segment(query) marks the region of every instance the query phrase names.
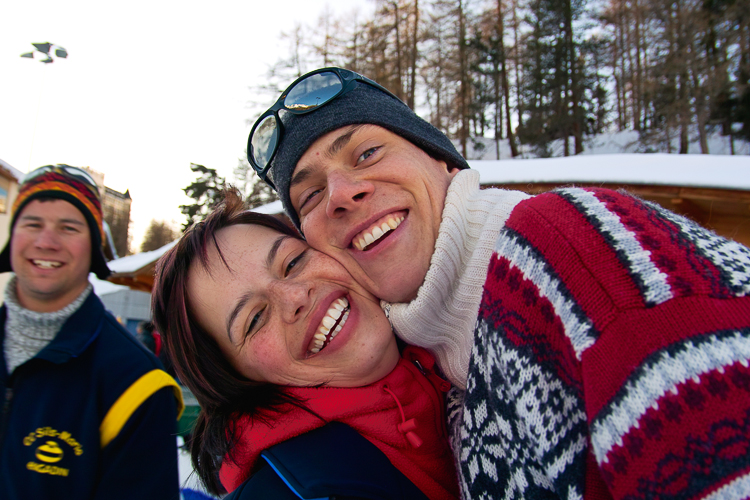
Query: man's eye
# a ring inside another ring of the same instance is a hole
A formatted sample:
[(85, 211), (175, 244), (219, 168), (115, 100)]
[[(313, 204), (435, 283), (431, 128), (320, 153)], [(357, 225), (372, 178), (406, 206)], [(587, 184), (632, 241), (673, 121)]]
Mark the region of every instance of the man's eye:
[(307, 250), (305, 250), (296, 257), (289, 262), (285, 270), (285, 272), (284, 276), (288, 276), (292, 271), (301, 261), (304, 257), (307, 252)]
[(300, 206), (300, 209), (304, 208), (307, 204), (313, 201), (314, 197), (318, 195), (323, 190), (321, 189), (317, 189), (309, 193), (309, 195), (305, 197)]
[(360, 155), (358, 159), (357, 163), (360, 163), (366, 160), (374, 154), (380, 148), (378, 147), (374, 147), (367, 150)]

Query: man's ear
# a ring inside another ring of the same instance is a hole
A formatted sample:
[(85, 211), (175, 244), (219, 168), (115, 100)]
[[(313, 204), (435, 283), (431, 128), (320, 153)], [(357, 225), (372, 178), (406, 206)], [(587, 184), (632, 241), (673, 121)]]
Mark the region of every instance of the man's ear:
[(446, 167), (448, 175), (450, 179), (453, 179), (461, 169), (457, 167), (451, 163), (447, 162), (445, 162)]

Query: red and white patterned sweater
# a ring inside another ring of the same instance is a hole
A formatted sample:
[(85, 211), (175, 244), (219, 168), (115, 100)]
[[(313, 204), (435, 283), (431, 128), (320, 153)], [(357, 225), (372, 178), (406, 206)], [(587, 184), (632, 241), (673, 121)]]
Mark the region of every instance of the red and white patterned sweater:
[(750, 251), (654, 204), (611, 190), (568, 188), (517, 202), (497, 235), (478, 306), (465, 391), (455, 394), (449, 414), (464, 498), (649, 498), (750, 498)]

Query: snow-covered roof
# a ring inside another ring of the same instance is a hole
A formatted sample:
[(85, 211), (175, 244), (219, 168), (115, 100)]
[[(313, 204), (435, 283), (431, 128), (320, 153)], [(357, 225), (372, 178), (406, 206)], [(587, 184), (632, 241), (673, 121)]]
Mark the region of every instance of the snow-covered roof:
[(92, 272), (89, 276), (89, 281), (90, 281), (96, 294), (101, 297), (102, 296), (120, 291), (129, 289), (129, 287), (112, 283), (108, 281), (103, 280), (99, 280)]
[(20, 182), (23, 178), (25, 174), (8, 163), (1, 159), (0, 160), (0, 166), (1, 166), (7, 170)]
[(160, 248), (155, 250), (132, 255), (113, 260), (107, 263), (108, 267), (115, 273), (133, 273), (149, 265), (157, 260), (165, 253), (176, 244), (177, 240), (170, 243)]
[(477, 160), (469, 161), (470, 167), (479, 171), (482, 184), (594, 182), (601, 183), (645, 184), (750, 190), (750, 156), (643, 154), (611, 154), (607, 155), (583, 155), (559, 158), (482, 161)]

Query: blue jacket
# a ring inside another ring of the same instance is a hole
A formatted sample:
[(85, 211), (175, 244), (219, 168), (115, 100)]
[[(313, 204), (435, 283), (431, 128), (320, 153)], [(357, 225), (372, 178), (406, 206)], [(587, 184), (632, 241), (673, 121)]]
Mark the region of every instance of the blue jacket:
[(275, 445), (260, 454), (268, 465), (263, 466), (223, 500), (230, 500), (395, 500), (427, 500), (425, 494), (391, 463), (385, 454), (369, 441), (346, 424), (334, 421), (322, 427)]
[(181, 394), (174, 380), (163, 371), (158, 361), (106, 311), (98, 297), (92, 292), (79, 309), (68, 319), (52, 342), (33, 358), (20, 366), (9, 377), (2, 353), (5, 335), (6, 307), (0, 308), (0, 381), (3, 403), (0, 409), (0, 498), (5, 500), (20, 499), (154, 499), (167, 500), (179, 498), (178, 470), (175, 432), (177, 412), (182, 408)]

